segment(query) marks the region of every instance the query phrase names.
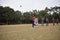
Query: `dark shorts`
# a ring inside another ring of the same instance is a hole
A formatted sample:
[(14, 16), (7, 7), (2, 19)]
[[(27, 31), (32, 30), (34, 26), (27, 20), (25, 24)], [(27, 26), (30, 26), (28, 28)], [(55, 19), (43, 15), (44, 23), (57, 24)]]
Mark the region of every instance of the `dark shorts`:
[(34, 21), (32, 21), (33, 26), (34, 25)]
[(34, 21), (32, 21), (32, 27), (34, 27)]

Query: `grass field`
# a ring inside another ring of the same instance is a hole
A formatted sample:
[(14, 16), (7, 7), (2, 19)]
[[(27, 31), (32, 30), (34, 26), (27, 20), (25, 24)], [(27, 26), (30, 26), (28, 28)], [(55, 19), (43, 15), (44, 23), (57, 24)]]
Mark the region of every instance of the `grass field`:
[(0, 40), (60, 40), (60, 24), (58, 25), (53, 26), (52, 24), (49, 24), (49, 26), (44, 25), (46, 26), (41, 26), (39, 23), (38, 27), (37, 27), (33, 29), (31, 26), (31, 24), (19, 24), (17, 25), (0, 25)]

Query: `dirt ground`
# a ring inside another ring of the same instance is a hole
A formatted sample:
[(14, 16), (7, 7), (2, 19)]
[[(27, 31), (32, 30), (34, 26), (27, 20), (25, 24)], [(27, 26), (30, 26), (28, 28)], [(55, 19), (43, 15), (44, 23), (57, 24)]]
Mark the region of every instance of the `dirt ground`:
[(42, 27), (40, 23), (38, 26), (39, 27), (32, 28), (32, 24), (19, 24), (17, 25), (0, 25), (0, 40), (60, 40), (60, 24), (58, 25), (52, 26), (54, 25), (50, 24), (47, 26), (46, 25), (46, 24), (43, 26)]

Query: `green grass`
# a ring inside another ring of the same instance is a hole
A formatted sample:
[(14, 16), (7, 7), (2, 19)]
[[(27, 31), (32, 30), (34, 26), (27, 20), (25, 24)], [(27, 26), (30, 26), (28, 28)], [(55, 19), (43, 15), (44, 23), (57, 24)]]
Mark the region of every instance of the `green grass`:
[(49, 24), (49, 26), (44, 25), (46, 26), (41, 26), (39, 23), (38, 27), (35, 27), (34, 30), (31, 26), (31, 24), (19, 24), (17, 25), (0, 25), (0, 40), (60, 40), (60, 24), (58, 25), (53, 26), (52, 24)]

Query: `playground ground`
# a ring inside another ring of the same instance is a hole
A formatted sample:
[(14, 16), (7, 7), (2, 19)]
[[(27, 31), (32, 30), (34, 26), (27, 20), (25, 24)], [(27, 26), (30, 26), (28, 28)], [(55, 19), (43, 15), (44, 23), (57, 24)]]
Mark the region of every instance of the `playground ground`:
[(60, 40), (60, 22), (59, 25), (52, 26), (54, 25), (50, 24), (47, 26), (46, 25), (42, 26), (41, 25), (40, 23), (38, 26), (39, 27), (32, 28), (32, 24), (22, 24), (10, 25), (0, 25), (0, 40)]

